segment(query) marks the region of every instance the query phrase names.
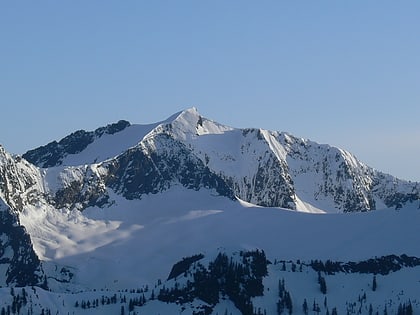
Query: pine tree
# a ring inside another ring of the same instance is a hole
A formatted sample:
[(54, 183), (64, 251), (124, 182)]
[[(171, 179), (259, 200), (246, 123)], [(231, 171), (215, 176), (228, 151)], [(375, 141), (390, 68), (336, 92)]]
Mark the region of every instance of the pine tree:
[(374, 275), (372, 283), (372, 291), (376, 291), (377, 287), (376, 275)]
[(408, 315), (413, 315), (413, 310), (412, 305), (410, 300), (407, 306), (406, 305), (405, 314)]
[(305, 298), (302, 306), (304, 314), (307, 315), (308, 313), (308, 306), (307, 301)]
[(318, 282), (320, 286), (320, 291), (324, 294), (328, 293), (327, 292), (327, 289), (326, 282), (324, 277), (322, 277), (320, 272), (318, 272)]

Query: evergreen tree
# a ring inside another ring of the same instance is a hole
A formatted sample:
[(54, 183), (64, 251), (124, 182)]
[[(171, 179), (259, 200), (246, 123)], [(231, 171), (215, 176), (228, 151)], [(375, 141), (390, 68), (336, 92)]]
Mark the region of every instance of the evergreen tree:
[(413, 315), (413, 310), (412, 305), (410, 300), (408, 304), (406, 307), (405, 311), (405, 315)]
[(289, 292), (287, 290), (285, 293), (285, 305), (288, 310), (289, 310), (289, 314), (292, 314), (293, 310), (293, 306), (291, 297)]
[(307, 301), (305, 298), (302, 306), (304, 314), (307, 315), (308, 313), (308, 306)]
[(318, 272), (318, 282), (320, 286), (320, 291), (324, 294), (328, 293), (327, 292), (327, 288), (325, 278), (320, 274), (322, 273)]
[(372, 291), (376, 291), (377, 287), (376, 275), (374, 275), (372, 283)]
[(407, 306), (406, 304), (406, 315), (413, 315), (413, 308), (410, 300)]

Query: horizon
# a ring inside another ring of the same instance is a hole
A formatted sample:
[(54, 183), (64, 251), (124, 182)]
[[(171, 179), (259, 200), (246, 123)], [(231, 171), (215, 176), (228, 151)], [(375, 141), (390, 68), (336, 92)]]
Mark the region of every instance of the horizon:
[(420, 3), (410, 0), (403, 5), (388, 1), (337, 3), (330, 1), (321, 2), (281, 3), (272, 1), (262, 4), (245, 1), (203, 3), (158, 1), (151, 3), (128, 2), (124, 4), (93, 2), (57, 3), (49, 1), (42, 3), (0, 3), (0, 37), (4, 44), (0, 66), (0, 102), (2, 109), (0, 129), (0, 142), (8, 152), (19, 154), (61, 138), (79, 129), (90, 130), (124, 119), (134, 124), (146, 124), (160, 121), (181, 110), (195, 106), (203, 116), (234, 128), (257, 128), (287, 132), (295, 136), (345, 149), (369, 166), (403, 179), (420, 182), (420, 128), (418, 123), (420, 95), (416, 83), (420, 81), (420, 45), (417, 32), (420, 26), (417, 14)]

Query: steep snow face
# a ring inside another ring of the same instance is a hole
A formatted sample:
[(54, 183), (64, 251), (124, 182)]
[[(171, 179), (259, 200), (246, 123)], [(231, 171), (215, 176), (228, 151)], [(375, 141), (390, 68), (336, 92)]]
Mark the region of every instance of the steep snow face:
[(44, 279), (44, 275), (40, 261), (36, 255), (33, 248), (30, 237), (23, 226), (21, 226), (17, 215), (8, 207), (4, 201), (0, 197), (0, 286), (16, 286), (43, 285)]
[(199, 114), (196, 108), (192, 108), (182, 112), (170, 123), (175, 134), (177, 138), (185, 140), (194, 138), (194, 136), (209, 134), (222, 134), (229, 130), (233, 130), (233, 128), (228, 127), (203, 117)]
[(75, 166), (98, 163), (114, 157), (124, 152), (139, 143), (143, 138), (148, 133), (161, 123), (157, 123), (148, 125), (132, 125), (126, 121), (119, 121), (118, 123), (107, 125), (109, 126), (99, 128), (91, 132), (80, 130), (64, 138), (58, 142), (54, 141), (42, 147), (29, 151), (22, 156), (35, 165), (43, 168), (59, 166)]
[(223, 134), (210, 134), (204, 135), (190, 141), (189, 145), (194, 149), (194, 153), (213, 171), (223, 177), (233, 188), (236, 195), (241, 199), (258, 205), (283, 207), (295, 209), (296, 196), (294, 192), (293, 184), (289, 175), (287, 163), (283, 159), (279, 159), (279, 153), (271, 150), (269, 145), (265, 138), (264, 131), (253, 129), (238, 129), (226, 132)]
[(411, 183), (379, 172), (367, 166), (361, 162), (352, 154), (344, 150), (326, 145), (321, 145), (311, 141), (297, 138), (284, 133), (275, 135), (287, 152), (287, 161), (297, 195), (307, 204), (314, 205), (318, 208), (330, 211), (346, 212), (374, 210), (389, 207), (399, 208), (406, 203), (417, 202), (420, 198), (420, 188), (418, 183)]
[(289, 172), (293, 179), (295, 189), (299, 199), (310, 205), (314, 205), (319, 208), (334, 212), (363, 211), (375, 209), (376, 207), (372, 191), (374, 171), (366, 166), (349, 153), (343, 150), (326, 145), (322, 145), (303, 139), (299, 139), (284, 133), (278, 133), (274, 136), (287, 153), (286, 160), (289, 166)]
[(61, 165), (74, 166), (98, 163), (117, 156), (140, 142), (146, 134), (150, 132), (158, 124), (153, 124), (149, 125), (130, 125), (120, 132), (113, 134), (106, 134), (96, 139), (81, 152), (78, 154), (68, 154), (63, 160)]
[(174, 138), (181, 141), (186, 141), (194, 139), (201, 135), (210, 134), (221, 134), (234, 129), (223, 125), (203, 117), (198, 113), (197, 109), (193, 107), (173, 115), (164, 122), (158, 125), (155, 129), (150, 132), (148, 136), (152, 136), (163, 133), (169, 135)]
[(44, 191), (42, 176), (39, 169), (18, 156), (14, 157), (5, 151), (3, 147), (0, 146), (0, 197), (13, 209), (21, 211), (26, 204), (34, 203), (43, 195)]

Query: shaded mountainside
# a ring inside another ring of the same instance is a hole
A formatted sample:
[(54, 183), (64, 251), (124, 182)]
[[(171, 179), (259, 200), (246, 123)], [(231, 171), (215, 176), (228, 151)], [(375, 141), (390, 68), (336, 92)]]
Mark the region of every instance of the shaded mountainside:
[(27, 286), (40, 286), (46, 289), (47, 287), (46, 277), (44, 274), (40, 261), (34, 251), (30, 237), (23, 226), (20, 225), (17, 215), (10, 211), (10, 208), (0, 200), (0, 273), (4, 271), (4, 274), (0, 274), (0, 286), (16, 286), (20, 287)]

